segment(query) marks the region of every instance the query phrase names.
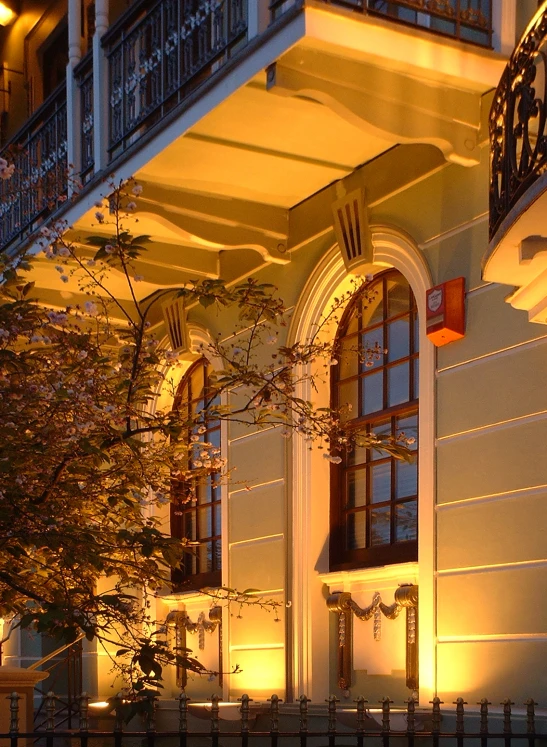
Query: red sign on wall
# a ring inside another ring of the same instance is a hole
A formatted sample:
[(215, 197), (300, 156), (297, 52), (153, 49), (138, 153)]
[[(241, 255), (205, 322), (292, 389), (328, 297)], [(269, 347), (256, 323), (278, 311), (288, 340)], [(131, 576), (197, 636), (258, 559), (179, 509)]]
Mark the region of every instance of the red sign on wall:
[(437, 346), (441, 346), (462, 338), (465, 334), (465, 277), (459, 277), (443, 283), (428, 290), (426, 294), (426, 329), (428, 338)]

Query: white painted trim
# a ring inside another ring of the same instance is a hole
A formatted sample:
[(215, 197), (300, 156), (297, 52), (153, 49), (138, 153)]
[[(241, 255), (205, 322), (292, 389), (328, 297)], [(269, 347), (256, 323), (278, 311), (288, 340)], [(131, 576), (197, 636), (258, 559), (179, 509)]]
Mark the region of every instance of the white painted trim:
[(497, 642), (527, 642), (532, 641), (547, 642), (547, 634), (539, 633), (523, 633), (519, 634), (492, 634), (461, 636), (440, 636), (436, 639), (439, 644), (454, 643), (474, 643)]
[(459, 441), (483, 435), (485, 433), (489, 433), (498, 431), (528, 423), (547, 419), (547, 410), (538, 412), (524, 415), (498, 422), (481, 426), (461, 432), (440, 437), (436, 439), (436, 445), (441, 445), (448, 442)]
[[(435, 692), (435, 573), (434, 447), (435, 397), (435, 350), (425, 334), (425, 293), (432, 284), (430, 271), (424, 258), (413, 241), (402, 232), (383, 226), (371, 226), (373, 249), (373, 265), (366, 265), (359, 269), (359, 274), (374, 273), (386, 267), (395, 267), (407, 278), (415, 295), (420, 317), (420, 401), (419, 540), (418, 581), (420, 588), (420, 663), (421, 699), (426, 703)], [(292, 443), (292, 502), (289, 508), (292, 534), (292, 574), (288, 598), (292, 598), (292, 621), (291, 634), (293, 690), (297, 693), (303, 692), (314, 699), (328, 696), (328, 681), (325, 674), (328, 668), (329, 658), (325, 643), (328, 639), (328, 612), (318, 584), (327, 577), (319, 572), (324, 561), (324, 552), (317, 554), (317, 537), (314, 532), (321, 534), (326, 542), (329, 535), (329, 486), (316, 484), (319, 478), (312, 471), (312, 454), (303, 440), (295, 438)], [(307, 284), (297, 305), (289, 333), (289, 343), (307, 338), (333, 300), (349, 283), (339, 248), (335, 245), (323, 258)], [(297, 395), (305, 399), (312, 399), (309, 387), (301, 387)]]
[(543, 568), (547, 566), (547, 559), (539, 559), (535, 560), (517, 561), (509, 563), (497, 564), (446, 569), (437, 571), (437, 576), (440, 577), (462, 575), (473, 575), (479, 573), (501, 572), (511, 570), (517, 570), (529, 568)]
[[(458, 235), (468, 229), (486, 222), (489, 217), (489, 212), (485, 212), (455, 227), (440, 233), (417, 245), (421, 251), (429, 249), (432, 246), (434, 246), (443, 241)], [(427, 175), (429, 178), (430, 174)]]
[(519, 498), (531, 495), (541, 494), (547, 492), (547, 484), (540, 485), (517, 489), (510, 491), (456, 500), (448, 503), (438, 504), (435, 509), (438, 511), (469, 505), (492, 502), (514, 498)]
[(511, 355), (516, 351), (523, 348), (536, 346), (547, 342), (547, 335), (545, 335), (534, 339), (516, 344), (500, 350), (495, 351), (445, 367), (437, 370), (437, 377), (441, 376), (464, 367), (468, 367), (480, 364), (494, 359)]

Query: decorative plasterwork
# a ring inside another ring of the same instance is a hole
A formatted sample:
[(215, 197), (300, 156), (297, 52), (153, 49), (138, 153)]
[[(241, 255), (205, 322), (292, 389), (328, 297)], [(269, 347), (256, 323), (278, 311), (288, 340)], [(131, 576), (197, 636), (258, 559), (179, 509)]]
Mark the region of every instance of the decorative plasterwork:
[[(307, 97), (329, 107), (340, 116), (366, 133), (392, 141), (394, 145), (404, 143), (427, 143), (437, 146), (450, 161), (466, 166), (479, 164), (480, 98), (477, 94), (439, 90), (432, 96), (433, 87), (395, 72), (377, 71), (354, 62), (344, 61), (344, 70), (340, 71), (338, 61), (329, 74), (316, 75), (314, 67), (309, 72), (305, 66), (295, 69), (274, 62), (267, 70), (267, 89), (279, 95)], [(378, 89), (378, 75), (385, 87)]]
[[(360, 274), (374, 273), (385, 267), (396, 267), (408, 279), (417, 302), (420, 319), (420, 372), (419, 395), (420, 399), (419, 550), (418, 564), (409, 564), (347, 573), (347, 579), (370, 578), (395, 572), (394, 583), (417, 583), (420, 587), (421, 620), (419, 634), (420, 652), (420, 699), (426, 702), (432, 697), (435, 685), (434, 624), (434, 432), (435, 425), (434, 372), (435, 351), (425, 334), (425, 295), (432, 282), (430, 272), (422, 254), (408, 236), (396, 230), (383, 226), (371, 226), (374, 262), (361, 266)], [(328, 638), (328, 616), (320, 590), (322, 581), (329, 584), (339, 574), (326, 574), (325, 550), (329, 532), (329, 508), (328, 473), (324, 471), (324, 461), (309, 451), (305, 442), (295, 439), (293, 443), (292, 464), (292, 512), (290, 525), (292, 534), (291, 621), (292, 674), (294, 691), (311, 693), (313, 698), (324, 697), (329, 684), (321, 679), (329, 665), (324, 643)], [(305, 339), (316, 326), (335, 296), (347, 287), (348, 278), (339, 249), (336, 244), (323, 258), (305, 288), (295, 311), (288, 341)], [(314, 399), (328, 402), (328, 387), (314, 394)], [(312, 393), (301, 388), (296, 396), (311, 400)]]

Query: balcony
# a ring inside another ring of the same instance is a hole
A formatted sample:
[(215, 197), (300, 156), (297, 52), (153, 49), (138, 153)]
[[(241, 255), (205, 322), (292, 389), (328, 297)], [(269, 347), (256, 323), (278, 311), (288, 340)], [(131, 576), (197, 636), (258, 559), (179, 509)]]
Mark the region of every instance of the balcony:
[[(479, 162), (479, 98), (499, 80), (500, 61), (488, 51), (491, 29), (491, 0), (408, 0), (404, 2), (291, 0), (198, 0), (189, 14), (185, 0), (158, 0), (153, 4), (140, 0), (132, 5), (93, 45), (93, 49), (70, 71), (66, 84), (44, 103), (7, 147), (5, 157), (16, 164), (17, 178), (0, 184), (1, 217), (0, 245), (4, 247), (31, 236), (47, 215), (70, 209), (72, 194), (91, 195), (82, 209), (71, 211), (70, 222), (76, 224), (100, 192), (103, 174), (133, 175), (154, 190), (147, 218), (141, 216), (141, 229), (155, 236), (159, 244), (187, 245), (191, 236), (201, 238), (208, 273), (214, 273), (213, 251), (252, 245), (263, 259), (286, 262), (287, 209), (398, 144), (434, 144), (447, 159), (468, 167)], [(242, 219), (237, 231), (225, 211), (227, 197)], [(175, 217), (197, 201), (196, 192), (206, 198), (183, 219)], [(453, 37), (449, 45), (441, 35)]]
[(547, 2), (543, 2), (514, 51), (497, 88), (490, 114), (490, 245), (483, 262), (483, 277), (487, 280), (517, 287), (508, 299), (514, 308), (527, 311), (530, 321), (547, 323), (547, 227), (544, 222), (547, 208)]

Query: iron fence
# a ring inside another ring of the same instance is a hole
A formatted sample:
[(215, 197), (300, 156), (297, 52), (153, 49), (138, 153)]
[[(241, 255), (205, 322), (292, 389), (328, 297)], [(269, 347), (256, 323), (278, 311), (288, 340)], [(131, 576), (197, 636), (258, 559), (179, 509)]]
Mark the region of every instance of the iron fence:
[(15, 167), (13, 176), (9, 180), (0, 181), (0, 246), (4, 247), (14, 239), (22, 237), (34, 229), (38, 221), (51, 212), (66, 199), (68, 187), (66, 85), (62, 83), (26, 123), (0, 154)]
[(81, 141), (80, 178), (84, 184), (93, 173), (94, 161), (94, 117), (93, 94), (93, 61), (92, 50), (90, 50), (75, 69), (74, 74), (79, 89), (80, 101), (80, 135)]
[(543, 10), (529, 28), (515, 49), (498, 85), (490, 112), (490, 238), (492, 238), (503, 221), (516, 204), (545, 172), (547, 168), (547, 10)]
[[(536, 718), (536, 702), (530, 699), (518, 714), (512, 710), (514, 703), (508, 698), (494, 712), (489, 710), (490, 703), (486, 698), (481, 700), (474, 711), (466, 709), (467, 703), (460, 696), (449, 711), (439, 697), (433, 698), (430, 708), (420, 708), (411, 697), (402, 708), (393, 708), (393, 703), (388, 696), (381, 700), (378, 708), (370, 709), (364, 697), (356, 698), (351, 709), (332, 695), (324, 704), (315, 705), (303, 694), (296, 703), (284, 704), (275, 694), (265, 703), (256, 703), (244, 694), (237, 703), (225, 704), (215, 695), (206, 703), (194, 703), (184, 692), (179, 696), (175, 723), (163, 730), (157, 729), (156, 720), (159, 713), (153, 701), (143, 701), (143, 718), (136, 717), (136, 726), (124, 724), (122, 699), (111, 703), (113, 715), (99, 719), (91, 713), (89, 696), (82, 694), (79, 698), (79, 723), (77, 729), (59, 729), (56, 724), (56, 698), (51, 691), (45, 698), (44, 709), (46, 716), (45, 727), (26, 732), (19, 729), (20, 711), (20, 696), (16, 693), (7, 696), (9, 707), (8, 731), (0, 735), (5, 744), (14, 747), (32, 740), (35, 744), (55, 747), (61, 740), (74, 746), (88, 747), (140, 745), (147, 747), (170, 745), (177, 747), (235, 745), (246, 747), (362, 747), (416, 747), (420, 745), (456, 747), (498, 745), (505, 747), (534, 747), (545, 739), (545, 723)], [(233, 714), (227, 718), (221, 706), (230, 705)]]
[[(385, 17), (397, 22), (426, 29), (432, 32), (490, 48), (492, 41), (492, 0), (323, 0), (328, 4), (380, 17)], [(297, 4), (295, 0), (274, 0), (269, 4), (273, 21), (292, 7)]]
[(134, 5), (104, 37), (103, 42), (108, 59), (110, 116), (109, 133), (109, 150), (111, 159), (116, 156), (187, 96), (196, 87), (224, 64), (237, 48), (247, 40), (247, 0), (160, 0), (150, 7), (144, 1)]

